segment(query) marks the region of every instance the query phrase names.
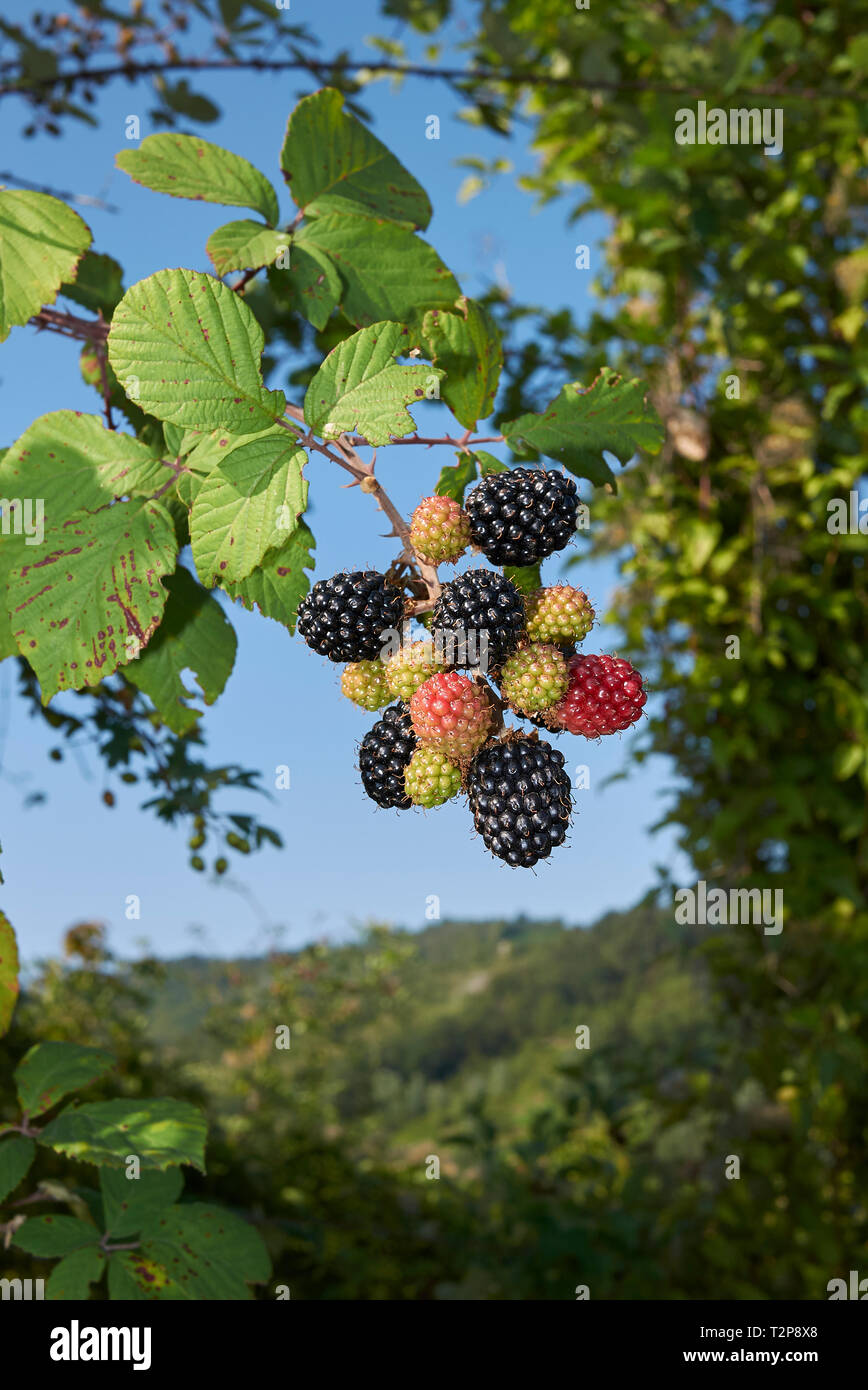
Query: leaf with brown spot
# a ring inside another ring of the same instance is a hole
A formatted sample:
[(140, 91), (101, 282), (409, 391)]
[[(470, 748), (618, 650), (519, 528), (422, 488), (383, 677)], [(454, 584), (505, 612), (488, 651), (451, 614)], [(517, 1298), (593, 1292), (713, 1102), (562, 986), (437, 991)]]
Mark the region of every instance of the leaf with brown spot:
[(178, 547), (173, 521), (167, 510), (155, 501), (122, 501), (91, 514), (80, 513), (46, 530), (44, 545), (34, 548), (20, 572), (10, 579), (8, 599), (12, 628), (19, 651), (26, 657), (41, 682), (43, 704), (59, 691), (94, 686), (135, 657), (156, 630), (166, 604), (167, 592), (160, 580), (174, 571)]

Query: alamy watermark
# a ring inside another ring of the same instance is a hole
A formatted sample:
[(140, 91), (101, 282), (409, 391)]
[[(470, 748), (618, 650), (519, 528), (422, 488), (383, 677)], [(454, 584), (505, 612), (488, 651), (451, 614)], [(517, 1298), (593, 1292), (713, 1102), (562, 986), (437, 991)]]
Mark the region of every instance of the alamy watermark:
[(437, 630), (433, 635), (424, 629), (420, 637), (414, 638), (411, 631), (411, 624), (405, 620), (402, 629), (385, 629), (380, 635), (381, 641), (380, 660), (387, 661), (419, 640), (431, 644), (433, 661), (446, 666), (465, 666), (486, 674), (489, 668), (489, 634), (487, 629), (471, 629)]
[(7, 536), (11, 534), (25, 535), (25, 545), (41, 545), (44, 540), (45, 525), (44, 520), (45, 504), (42, 498), (9, 499), (0, 497), (0, 534)]
[(778, 155), (783, 151), (783, 108), (709, 108), (704, 100), (699, 100), (696, 111), (691, 108), (679, 108), (675, 113), (675, 142), (680, 145), (692, 144), (733, 145), (763, 145), (765, 154)]
[(703, 879), (694, 888), (676, 890), (674, 900), (676, 925), (763, 925), (765, 935), (779, 935), (783, 925), (783, 889), (737, 889), (709, 888)]

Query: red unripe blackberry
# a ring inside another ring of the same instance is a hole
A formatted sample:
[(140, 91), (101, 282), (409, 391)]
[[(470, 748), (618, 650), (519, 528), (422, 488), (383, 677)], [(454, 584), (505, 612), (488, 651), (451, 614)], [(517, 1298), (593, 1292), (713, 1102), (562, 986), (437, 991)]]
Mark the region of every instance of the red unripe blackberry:
[(416, 508), (411, 519), (410, 534), (411, 542), (421, 560), (434, 565), (457, 560), (464, 552), (470, 543), (470, 521), (464, 509), (452, 498), (434, 495), (424, 499)]
[(609, 655), (588, 655), (576, 655), (568, 663), (570, 685), (564, 698), (550, 713), (553, 720), (568, 732), (594, 738), (628, 728), (639, 719), (647, 699), (642, 683), (642, 677), (627, 660)]
[(492, 744), (482, 750), (472, 762), (468, 778), (468, 795), (475, 826), (489, 851), (513, 867), (530, 867), (550, 855), (553, 848), (565, 841), (572, 807), (570, 781), (565, 771), (563, 754), (535, 738)]
[(459, 767), (448, 759), (442, 751), (423, 745), (414, 753), (405, 771), (405, 789), (412, 803), (429, 808), (435, 807), (457, 795), (461, 787), (461, 772)]
[(403, 615), (403, 595), (397, 587), (387, 583), (383, 575), (374, 570), (339, 574), (316, 583), (298, 607), (297, 631), (313, 650), (335, 662), (351, 662), (377, 658), (383, 645), (382, 633), (400, 628)]
[(561, 646), (583, 641), (593, 625), (595, 614), (586, 594), (582, 590), (566, 584), (562, 584), (537, 590), (526, 599), (528, 637), (534, 642), (549, 642)]
[(451, 659), (455, 665), (474, 667), (499, 666), (516, 646), (524, 628), (525, 618), (525, 598), (510, 580), (494, 571), (485, 569), (473, 569), (444, 585), (434, 610), (432, 630), (440, 645), (444, 660)]
[(415, 693), (409, 703), (413, 730), (421, 743), (437, 749), (452, 758), (460, 759), (470, 757), (489, 736), (493, 722), (493, 710), (488, 689), (454, 670), (430, 677)]
[(346, 665), (341, 677), (341, 689), (343, 694), (354, 703), (367, 710), (374, 711), (386, 706), (392, 697), (386, 678), (386, 668), (380, 660), (366, 660)]
[(361, 742), (359, 753), (359, 768), (364, 789), (368, 796), (383, 808), (409, 809), (411, 803), (406, 794), (404, 779), (405, 769), (417, 747), (417, 741), (413, 731), (407, 706), (397, 702), (385, 710), (383, 716), (372, 727)]
[(471, 538), (491, 562), (498, 565), (528, 566), (565, 547), (575, 530), (578, 496), (575, 482), (560, 471), (529, 468), (518, 468), (506, 472), (487, 475), (471, 490), (465, 502), (465, 508), (470, 518)]
[(510, 705), (521, 714), (533, 714), (557, 704), (568, 689), (569, 679), (566, 661), (559, 648), (551, 644), (531, 643), (522, 647), (508, 658), (501, 671), (499, 682), (502, 693)]

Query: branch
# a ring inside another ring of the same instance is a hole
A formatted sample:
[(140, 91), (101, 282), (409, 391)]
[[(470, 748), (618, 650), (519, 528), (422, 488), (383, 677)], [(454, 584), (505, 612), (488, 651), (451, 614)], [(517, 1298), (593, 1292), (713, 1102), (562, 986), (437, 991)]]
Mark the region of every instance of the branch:
[(98, 209), (112, 213), (118, 213), (118, 207), (94, 196), (69, 192), (34, 183), (26, 179), (21, 178), (8, 171), (0, 171), (0, 184), (11, 184), (20, 188), (45, 194), (67, 202)]
[[(487, 83), (503, 86), (534, 86), (558, 89), (653, 94), (708, 98), (709, 84), (685, 86), (637, 81), (590, 79), (530, 69), (455, 68), (387, 62), (299, 59), (220, 59), (183, 58), (173, 61), (126, 62), (101, 68), (82, 67), (48, 77), (7, 82), (0, 86), (0, 97), (62, 88), (66, 93), (82, 83), (101, 84), (118, 76), (132, 82), (142, 77), (176, 71), (232, 71), (249, 70), (267, 72), (308, 71), (320, 79), (335, 80), (343, 74), (360, 73), (371, 76), (390, 75), (446, 81), (450, 83)], [(837, 88), (793, 88), (786, 91), (780, 82), (738, 89), (741, 95), (810, 101), (823, 99), (861, 102), (861, 93)]]
[(110, 326), (101, 319), (89, 320), (61, 311), (43, 307), (39, 312), (31, 317), (28, 322), (37, 328), (50, 330), (71, 338), (94, 342), (96, 344), (106, 342)]

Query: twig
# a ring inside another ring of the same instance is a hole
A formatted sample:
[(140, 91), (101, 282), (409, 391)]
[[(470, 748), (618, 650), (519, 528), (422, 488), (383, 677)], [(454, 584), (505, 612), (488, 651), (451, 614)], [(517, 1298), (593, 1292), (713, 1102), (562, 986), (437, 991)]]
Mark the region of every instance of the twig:
[(103, 340), (95, 344), (95, 349), (99, 365), (105, 417), (108, 429), (113, 431), (115, 428), (112, 414), (111, 399), (111, 391), (108, 376), (108, 367), (106, 342)]
[(49, 195), (67, 202), (98, 209), (112, 213), (116, 213), (120, 210), (116, 206), (91, 195), (78, 194), (31, 182), (8, 171), (0, 171), (0, 184), (10, 184), (23, 189)]
[[(316, 60), (309, 58), (279, 59), (204, 59), (191, 57), (170, 61), (127, 62), (99, 68), (81, 67), (47, 77), (6, 82), (0, 88), (0, 97), (60, 88), (68, 94), (74, 86), (84, 83), (102, 84), (119, 76), (132, 82), (142, 77), (179, 71), (214, 71), (225, 72), (247, 70), (267, 72), (308, 71), (320, 79), (336, 80), (342, 75), (360, 72), (373, 77), (381, 74), (437, 80), (460, 84), (477, 83), (498, 86), (532, 86), (571, 90), (657, 94), (701, 98), (709, 96), (709, 84), (685, 86), (641, 81), (608, 80), (567, 75), (560, 76), (536, 69), (452, 68), (379, 61)], [(862, 92), (817, 87), (784, 89), (779, 82), (738, 89), (742, 95), (811, 101), (823, 99), (861, 102)]]

